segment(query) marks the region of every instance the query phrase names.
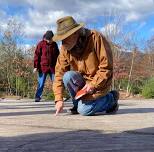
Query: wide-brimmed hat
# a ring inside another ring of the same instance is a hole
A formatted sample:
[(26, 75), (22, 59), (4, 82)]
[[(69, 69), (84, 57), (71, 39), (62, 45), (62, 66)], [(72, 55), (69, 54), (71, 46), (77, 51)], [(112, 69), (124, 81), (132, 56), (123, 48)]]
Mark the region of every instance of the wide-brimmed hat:
[(71, 35), (77, 31), (84, 26), (84, 23), (79, 23), (79, 24), (72, 18), (74, 17), (68, 16), (63, 18), (62, 18), (58, 20), (57, 21), (57, 32), (53, 37), (53, 41), (56, 41), (63, 40)]

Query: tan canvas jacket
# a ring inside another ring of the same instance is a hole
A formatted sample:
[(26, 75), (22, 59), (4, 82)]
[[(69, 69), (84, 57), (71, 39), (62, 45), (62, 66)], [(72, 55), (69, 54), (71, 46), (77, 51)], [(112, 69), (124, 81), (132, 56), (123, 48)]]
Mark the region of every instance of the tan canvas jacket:
[(70, 69), (76, 71), (80, 72), (84, 78), (86, 82), (87, 83), (88, 83), (96, 88), (96, 92), (94, 94), (90, 95), (90, 94), (86, 95), (81, 99), (86, 100), (93, 100), (99, 97), (103, 96), (107, 94), (110, 88), (112, 82), (113, 68), (113, 63), (112, 52), (109, 44), (107, 40), (98, 32), (94, 30), (88, 30), (88, 35), (87, 44), (85, 49), (81, 57), (80, 58), (76, 58), (70, 54), (70, 53), (67, 49), (66, 51), (62, 45), (61, 49), (60, 54), (57, 60), (57, 62), (55, 70), (55, 78), (53, 86), (54, 93), (55, 97), (55, 101), (62, 100), (63, 98), (63, 84), (62, 80), (64, 73), (70, 70)]

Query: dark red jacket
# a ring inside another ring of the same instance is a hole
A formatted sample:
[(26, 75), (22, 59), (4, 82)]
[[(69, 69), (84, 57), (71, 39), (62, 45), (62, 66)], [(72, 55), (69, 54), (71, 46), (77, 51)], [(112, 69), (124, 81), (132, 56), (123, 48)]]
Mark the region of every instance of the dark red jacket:
[(34, 56), (34, 68), (37, 68), (39, 72), (48, 73), (50, 72), (55, 73), (55, 67), (58, 55), (59, 55), (59, 50), (57, 45), (56, 42), (48, 43), (47, 41), (43, 40), (39, 42), (36, 48)]

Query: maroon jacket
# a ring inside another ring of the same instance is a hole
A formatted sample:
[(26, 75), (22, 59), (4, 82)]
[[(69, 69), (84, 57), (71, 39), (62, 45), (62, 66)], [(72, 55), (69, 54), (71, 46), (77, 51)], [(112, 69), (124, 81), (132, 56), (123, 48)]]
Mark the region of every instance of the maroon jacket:
[(55, 67), (58, 55), (59, 55), (59, 50), (57, 45), (56, 42), (48, 43), (47, 41), (43, 40), (39, 42), (36, 48), (34, 56), (34, 68), (37, 68), (39, 72), (48, 73), (50, 72), (55, 73)]

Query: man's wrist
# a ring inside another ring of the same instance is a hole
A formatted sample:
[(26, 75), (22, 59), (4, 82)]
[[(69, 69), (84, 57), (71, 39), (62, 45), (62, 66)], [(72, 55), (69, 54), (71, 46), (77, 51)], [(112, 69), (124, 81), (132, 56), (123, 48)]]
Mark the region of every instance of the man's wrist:
[(55, 105), (57, 102), (64, 102), (62, 100), (59, 100), (55, 101)]

